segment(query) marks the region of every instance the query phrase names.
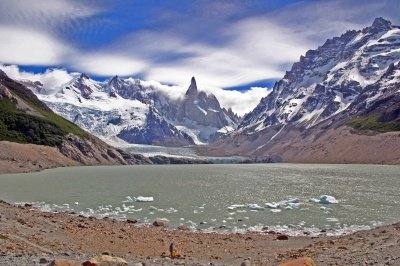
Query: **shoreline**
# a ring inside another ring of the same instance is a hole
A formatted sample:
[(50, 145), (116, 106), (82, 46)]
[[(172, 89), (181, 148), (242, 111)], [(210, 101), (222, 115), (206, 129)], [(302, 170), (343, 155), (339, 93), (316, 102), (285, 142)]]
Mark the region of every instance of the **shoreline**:
[[(67, 257), (71, 259), (84, 260), (105, 252), (124, 258), (130, 263), (142, 262), (148, 265), (171, 265), (183, 263), (187, 265), (209, 265), (210, 261), (216, 265), (240, 265), (245, 258), (251, 257), (253, 265), (276, 265), (292, 259), (311, 256), (317, 265), (337, 264), (342, 265), (362, 265), (366, 263), (393, 265), (400, 265), (400, 223), (384, 226), (340, 236), (288, 236), (271, 231), (263, 233), (259, 232), (233, 233), (209, 233), (188, 231), (184, 228), (178, 229), (168, 229), (162, 226), (144, 225), (139, 226), (129, 221), (122, 221), (111, 219), (100, 219), (64, 213), (43, 212), (30, 206), (17, 206), (0, 200), (0, 265), (8, 260), (11, 264), (5, 265), (36, 265), (22, 262), (38, 260), (42, 257)], [(182, 258), (178, 260), (161, 257), (162, 252), (168, 252), (168, 246), (173, 241)]]

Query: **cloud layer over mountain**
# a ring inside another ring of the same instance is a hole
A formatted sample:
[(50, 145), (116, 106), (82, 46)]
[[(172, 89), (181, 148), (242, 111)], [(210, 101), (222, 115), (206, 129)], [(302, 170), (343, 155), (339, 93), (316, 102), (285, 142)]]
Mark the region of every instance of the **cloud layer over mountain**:
[(352, 28), (360, 28), (371, 23), (374, 17), (383, 16), (399, 24), (400, 3), (396, 0), (372, 1), (353, 0), (349, 1), (252, 1), (153, 1), (139, 2), (117, 1), (35, 0), (0, 1), (0, 36), (8, 42), (0, 42), (0, 62), (8, 64), (55, 66), (101, 76), (109, 76), (117, 74), (123, 76), (134, 75), (146, 80), (156, 80), (163, 83), (185, 85), (192, 75), (196, 76), (201, 86), (223, 88), (247, 84), (257, 81), (269, 79), (279, 79), (294, 61), (309, 48), (313, 48), (327, 38)]

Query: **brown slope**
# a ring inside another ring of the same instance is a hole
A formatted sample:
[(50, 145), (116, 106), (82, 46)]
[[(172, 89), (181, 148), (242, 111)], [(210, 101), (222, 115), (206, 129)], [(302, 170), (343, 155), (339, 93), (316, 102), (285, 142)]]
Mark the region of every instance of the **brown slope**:
[(27, 172), (31, 172), (51, 168), (66, 166), (77, 166), (79, 163), (68, 158), (59, 152), (58, 148), (32, 144), (22, 144), (5, 141), (0, 141), (0, 174), (8, 173)]
[(139, 164), (151, 164), (150, 160), (141, 155), (134, 155), (112, 147), (81, 129), (76, 125), (55, 114), (28, 89), (23, 85), (10, 78), (0, 70), (0, 140), (1, 144), (0, 155), (0, 173), (11, 172), (24, 172), (62, 166), (81, 165), (116, 165)]

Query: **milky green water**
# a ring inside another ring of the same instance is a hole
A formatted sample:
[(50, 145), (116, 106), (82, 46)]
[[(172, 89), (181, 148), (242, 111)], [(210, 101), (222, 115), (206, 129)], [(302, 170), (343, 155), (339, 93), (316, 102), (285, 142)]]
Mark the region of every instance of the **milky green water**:
[[(253, 230), (260, 230), (264, 227), (274, 230), (288, 231), (293, 234), (305, 232), (318, 233), (322, 228), (329, 233), (347, 232), (400, 221), (400, 166), (359, 165), (326, 165), (270, 164), (232, 165), (187, 165), (121, 166), (80, 167), (52, 169), (37, 173), (4, 175), (0, 175), (0, 198), (12, 202), (34, 202), (35, 206), (45, 210), (71, 211), (82, 214), (102, 217), (106, 216), (118, 218), (136, 217), (143, 223), (151, 222), (158, 218), (168, 220), (168, 225), (174, 227), (183, 224), (195, 229), (236, 231)], [(278, 202), (296, 197), (300, 203), (289, 206), (281, 206), (276, 209), (267, 208), (266, 203)], [(323, 194), (331, 195), (340, 202), (336, 204), (322, 204), (310, 202), (311, 198), (318, 198)], [(135, 196), (154, 197), (154, 202), (135, 202)], [(253, 210), (259, 206), (266, 209)], [(242, 205), (236, 209), (234, 205)]]

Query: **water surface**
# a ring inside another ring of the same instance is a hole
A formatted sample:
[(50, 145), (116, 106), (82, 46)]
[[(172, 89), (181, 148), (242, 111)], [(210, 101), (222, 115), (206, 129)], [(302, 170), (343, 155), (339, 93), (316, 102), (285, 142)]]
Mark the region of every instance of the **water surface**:
[[(346, 232), (400, 221), (400, 166), (360, 165), (267, 164), (232, 165), (178, 165), (78, 167), (51, 169), (36, 173), (0, 175), (0, 198), (12, 202), (32, 202), (44, 210), (61, 210), (102, 217), (107, 216), (118, 218), (137, 217), (143, 224), (159, 219), (165, 219), (171, 227), (186, 225), (195, 229), (240, 231), (249, 230), (260, 230), (264, 227), (274, 230), (288, 231), (293, 234), (305, 232), (317, 233), (323, 229), (331, 233)], [(321, 204), (309, 201), (324, 194), (333, 196), (340, 202), (336, 204)], [(299, 203), (272, 209), (268, 208), (266, 203), (280, 202), (295, 197)], [(135, 202), (135, 196), (154, 197), (154, 202)]]

